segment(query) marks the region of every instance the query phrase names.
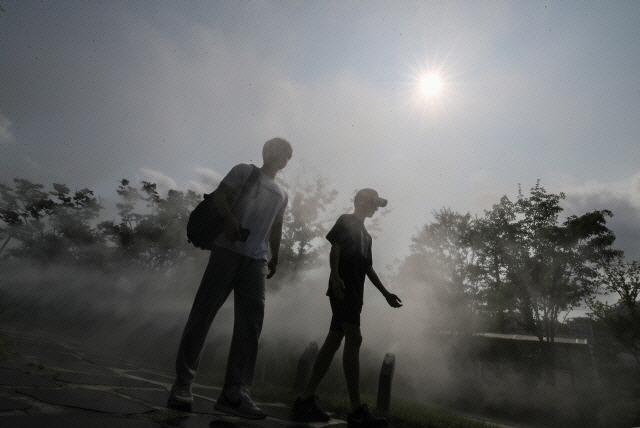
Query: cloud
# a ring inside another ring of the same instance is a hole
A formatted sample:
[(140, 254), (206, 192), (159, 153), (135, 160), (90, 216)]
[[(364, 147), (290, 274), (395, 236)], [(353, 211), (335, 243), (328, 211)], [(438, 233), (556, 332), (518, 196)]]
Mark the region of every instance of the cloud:
[(616, 235), (617, 239), (614, 246), (624, 251), (627, 259), (640, 259), (640, 224), (638, 220), (640, 216), (640, 171), (631, 176), (619, 181), (608, 183), (600, 181), (591, 181), (581, 185), (573, 185), (563, 190), (567, 197), (563, 203), (567, 214), (574, 214), (579, 215), (589, 211), (607, 209), (613, 212), (614, 217), (608, 220), (608, 226)]
[(10, 120), (4, 115), (0, 112), (0, 145), (5, 144), (13, 143), (15, 141), (15, 137), (10, 129), (12, 124)]
[(197, 175), (197, 180), (190, 180), (187, 185), (187, 188), (196, 192), (197, 193), (209, 193), (213, 191), (219, 184), (223, 178), (223, 176), (217, 172), (209, 168), (203, 167), (196, 167), (195, 171)]
[(142, 168), (139, 169), (140, 173), (136, 178), (136, 181), (148, 181), (157, 184), (157, 189), (160, 194), (164, 194), (170, 189), (183, 191), (192, 190), (198, 193), (209, 193), (217, 187), (223, 178), (221, 174), (212, 169), (204, 167), (196, 167), (194, 171), (197, 178), (186, 181), (186, 185), (182, 185), (177, 181), (163, 172), (149, 168)]
[(195, 170), (199, 177), (201, 182), (206, 185), (216, 186), (220, 183), (223, 178), (221, 174), (209, 168), (203, 167), (197, 167)]
[(141, 175), (137, 177), (138, 181), (146, 181), (157, 184), (157, 191), (161, 194), (165, 193), (171, 189), (180, 189), (176, 181), (162, 172), (158, 171), (148, 168), (140, 168), (140, 173)]

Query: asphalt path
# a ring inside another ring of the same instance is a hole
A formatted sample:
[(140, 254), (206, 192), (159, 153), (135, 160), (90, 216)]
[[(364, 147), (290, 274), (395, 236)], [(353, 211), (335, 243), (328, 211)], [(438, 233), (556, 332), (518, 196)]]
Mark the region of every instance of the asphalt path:
[(88, 353), (80, 345), (28, 333), (0, 329), (0, 334), (10, 340), (8, 352), (0, 359), (0, 428), (58, 427), (127, 428), (206, 428), (215, 427), (238, 428), (266, 428), (289, 427), (301, 428), (346, 427), (345, 421), (333, 419), (326, 423), (301, 424), (290, 420), (290, 407), (280, 403), (256, 403), (269, 415), (264, 420), (252, 421), (227, 415), (214, 410), (215, 401), (220, 392), (219, 388), (203, 385), (194, 384), (194, 406), (190, 413), (167, 408), (166, 404), (172, 381), (171, 375), (156, 368), (142, 367), (138, 364), (116, 359), (110, 359)]

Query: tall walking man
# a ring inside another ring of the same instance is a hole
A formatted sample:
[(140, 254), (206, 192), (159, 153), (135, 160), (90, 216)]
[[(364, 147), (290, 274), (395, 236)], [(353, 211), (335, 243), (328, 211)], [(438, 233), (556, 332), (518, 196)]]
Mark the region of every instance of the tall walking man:
[[(286, 166), (292, 155), (291, 145), (285, 139), (275, 138), (265, 142), (263, 149), (263, 166), (256, 171), (254, 165), (240, 164), (233, 167), (220, 184), (213, 197), (215, 206), (224, 219), (224, 233), (216, 238), (210, 257), (183, 333), (176, 361), (176, 378), (168, 400), (169, 407), (190, 411), (193, 403), (191, 388), (208, 331), (215, 316), (232, 291), (234, 291), (234, 327), (223, 389), (215, 406), (217, 410), (247, 418), (260, 419), (266, 417), (265, 413), (252, 402), (247, 389), (252, 383), (260, 333), (262, 328), (264, 313), (266, 279), (272, 277), (276, 271), (282, 231), (283, 215), (288, 202), (288, 196), (275, 180), (276, 174)], [(257, 172), (259, 177), (250, 180)], [(247, 237), (243, 230), (249, 230)], [(267, 263), (269, 249), (271, 256)]]

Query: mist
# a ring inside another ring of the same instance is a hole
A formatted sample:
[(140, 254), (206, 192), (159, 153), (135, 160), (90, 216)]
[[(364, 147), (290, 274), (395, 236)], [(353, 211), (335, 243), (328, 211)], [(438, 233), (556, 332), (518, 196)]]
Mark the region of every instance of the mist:
[[(634, 387), (617, 389), (638, 368), (621, 365), (619, 344), (594, 329), (594, 343), (601, 343), (602, 390), (570, 378), (582, 369), (559, 367), (555, 385), (547, 381), (539, 353), (523, 340), (478, 336), (484, 333), (534, 335), (513, 320), (527, 311), (513, 305), (504, 310), (502, 324), (482, 323), (469, 314), (466, 300), (456, 299), (435, 260), (445, 252), (433, 250), (427, 258), (411, 247), (441, 207), (480, 220), (505, 194), (515, 202), (520, 184), (525, 191), (539, 181), (553, 194), (565, 193), (562, 218), (611, 209), (605, 225), (617, 236), (612, 249), (623, 250), (625, 263), (640, 259), (640, 153), (637, 149), (640, 73), (640, 10), (636, 3), (532, 2), (367, 2), (295, 4), (291, 2), (110, 3), (9, 1), (0, 8), (3, 53), (0, 57), (0, 192), (17, 177), (37, 183), (67, 183), (71, 189), (91, 188), (103, 208), (95, 215), (42, 192), (64, 208), (47, 223), (46, 205), (35, 217), (22, 210), (23, 225), (46, 225), (19, 236), (11, 234), (16, 216), (0, 221), (0, 244), (11, 239), (0, 253), (0, 320), (3, 326), (71, 337), (99, 353), (140, 361), (171, 373), (180, 336), (207, 261), (207, 253), (190, 247), (184, 237), (184, 219), (195, 201), (215, 187), (234, 164), (260, 162), (260, 147), (266, 139), (281, 135), (293, 145), (293, 159), (280, 177), (290, 196), (287, 222), (310, 226), (307, 239), (285, 230), (280, 270), (267, 285), (266, 311), (256, 376), (258, 382), (292, 382), (297, 359), (311, 340), (321, 344), (329, 328), (327, 231), (340, 214), (351, 211), (356, 189), (374, 187), (390, 205), (366, 223), (373, 236), (374, 265), (388, 289), (400, 296), (405, 306), (393, 310), (367, 280), (362, 318), (362, 390), (372, 394), (385, 352), (397, 356), (393, 395), (481, 413), (511, 416), (522, 421), (539, 414), (592, 423), (624, 412), (609, 402), (639, 403)], [(217, 382), (226, 360), (233, 321), (232, 296), (215, 319), (202, 362), (202, 381)], [(143, 195), (129, 214), (116, 206), (131, 202), (112, 194), (123, 176)], [(483, 304), (472, 308), (478, 313), (491, 310), (486, 286), (475, 291), (468, 277), (459, 288)], [(338, 356), (321, 392), (345, 391)], [(427, 95), (420, 88), (424, 76), (437, 76), (441, 89)], [(138, 188), (142, 181), (156, 184), (155, 196)], [(581, 302), (566, 318), (590, 312)], [(491, 295), (492, 304), (511, 295)], [(565, 321), (562, 334), (575, 333)]]
[[(171, 370), (179, 339), (207, 260), (202, 258), (177, 274), (165, 272), (143, 272), (138, 268), (126, 265), (112, 266), (110, 274), (76, 266), (46, 265), (21, 261), (4, 261), (2, 280), (2, 322), (16, 328), (70, 336), (85, 341), (88, 348), (125, 359), (136, 359)], [(416, 383), (405, 386), (413, 388), (421, 383), (416, 374), (420, 372), (444, 372), (428, 364), (431, 344), (424, 340), (434, 308), (424, 304), (428, 294), (422, 289), (406, 284), (393, 290), (403, 298), (404, 307), (397, 310), (390, 309), (379, 293), (367, 282), (362, 320), (364, 367), (378, 369), (386, 352), (396, 353), (398, 359), (397, 376)], [(261, 342), (284, 347), (294, 362), (312, 340), (321, 345), (328, 331), (331, 312), (326, 294), (329, 273), (328, 263), (290, 282), (275, 279), (267, 282), (267, 295), (264, 324)], [(209, 335), (209, 343), (229, 343), (233, 325), (233, 299), (232, 295), (217, 315)], [(341, 365), (340, 359), (336, 358), (335, 365)], [(128, 350), (127, 345), (135, 344), (134, 348)]]
[[(156, 187), (144, 181), (141, 188), (123, 181), (117, 191), (122, 201), (105, 211), (107, 216), (116, 216), (104, 226), (100, 218), (90, 220), (84, 215), (68, 216), (64, 193), (38, 193), (59, 205), (37, 221), (68, 234), (60, 244), (49, 246), (54, 234), (42, 242), (14, 240), (3, 256), (0, 289), (3, 328), (80, 340), (85, 351), (132, 361), (171, 375), (178, 344), (209, 254), (185, 243), (184, 226), (190, 193), (166, 189), (156, 193)], [(456, 248), (438, 250), (425, 258), (416, 245), (424, 236), (431, 245), (438, 229), (428, 229), (428, 225), (445, 224), (448, 217), (477, 221), (478, 217), (464, 216), (445, 208), (421, 226), (401, 258), (393, 265), (381, 266), (378, 260), (388, 259), (390, 249), (384, 245), (385, 223), (400, 210), (392, 207), (384, 210), (365, 223), (373, 236), (374, 265), (386, 287), (404, 301), (404, 307), (393, 310), (367, 279), (362, 314), (361, 376), (363, 393), (376, 395), (378, 374), (385, 354), (393, 353), (397, 359), (392, 396), (480, 414), (514, 418), (521, 422), (594, 420), (600, 417), (590, 410), (594, 362), (580, 363), (586, 347), (570, 351), (557, 344), (560, 365), (553, 369), (553, 382), (548, 382), (549, 372), (540, 367), (539, 350), (520, 341), (517, 346), (481, 335), (495, 331), (472, 316), (462, 294), (450, 287), (467, 287), (448, 280), (449, 269), (436, 260)], [(352, 211), (350, 198), (355, 192), (337, 192), (330, 181), (309, 172), (305, 175), (286, 174), (290, 205), (286, 213), (279, 271), (268, 283), (264, 324), (256, 370), (256, 382), (293, 386), (297, 361), (311, 341), (322, 345), (332, 314), (326, 294), (329, 276), (328, 245), (324, 236), (339, 214)], [(233, 297), (229, 298), (212, 324), (196, 381), (211, 384), (221, 383), (233, 327)], [(346, 394), (341, 358), (336, 356), (329, 374), (320, 387), (320, 394)], [(82, 245), (74, 234), (82, 224), (112, 238)], [(577, 206), (575, 197), (570, 200), (571, 213), (579, 213), (586, 205)], [(91, 199), (84, 199), (79, 211), (92, 209)], [(157, 235), (149, 235), (149, 225), (159, 222)], [(129, 228), (113, 230), (113, 226), (132, 222)], [(161, 251), (172, 252), (175, 261), (162, 256)], [(32, 245), (31, 252), (20, 251), (21, 245)], [(37, 189), (37, 185), (21, 182), (26, 188)], [(216, 175), (205, 171), (204, 180)], [(164, 188), (175, 183), (164, 179)], [(524, 333), (510, 326), (511, 333)], [(84, 190), (75, 195), (91, 195)]]
[[(32, 206), (45, 207), (27, 223), (6, 225), (16, 236), (2, 255), (0, 285), (0, 320), (4, 328), (80, 341), (85, 352), (128, 360), (172, 375), (178, 344), (209, 254), (186, 243), (185, 228), (189, 208), (200, 196), (192, 192), (169, 189), (175, 182), (155, 173), (161, 186), (142, 180), (140, 185), (121, 180), (117, 200), (104, 199), (85, 189), (71, 193), (66, 186), (56, 185), (51, 193), (27, 181), (16, 181), (16, 189), (2, 188), (5, 222), (15, 218), (7, 213), (20, 211), (20, 198), (43, 201)], [(497, 325), (479, 319), (483, 305), (470, 312), (472, 302), (482, 295), (472, 291), (474, 279), (458, 269), (476, 260), (466, 251), (481, 251), (480, 242), (465, 243), (463, 231), (485, 218), (443, 208), (415, 226), (416, 233), (401, 252), (384, 244), (394, 234), (387, 223), (403, 209), (392, 205), (365, 222), (373, 237), (374, 266), (385, 286), (403, 300), (403, 308), (393, 309), (367, 279), (362, 314), (361, 382), (363, 393), (375, 396), (380, 368), (385, 354), (394, 353), (396, 364), (392, 397), (488, 416), (510, 418), (521, 423), (587, 423), (594, 426), (614, 412), (593, 397), (615, 395), (620, 370), (597, 375), (598, 365), (585, 346), (555, 344), (558, 365), (549, 370), (544, 361), (545, 343), (485, 335), (495, 333), (532, 334), (513, 320)], [(298, 360), (311, 341), (321, 345), (329, 329), (331, 311), (327, 294), (329, 271), (329, 244), (323, 237), (341, 213), (352, 212), (354, 190), (335, 191), (335, 183), (309, 170), (305, 173), (290, 172), (279, 179), (291, 197), (286, 213), (278, 273), (267, 282), (265, 316), (256, 370), (255, 383), (293, 386)], [(233, 326), (233, 295), (217, 314), (208, 336), (196, 382), (219, 386), (224, 372)], [(340, 351), (319, 390), (320, 395), (346, 394)], [(570, 196), (567, 213), (579, 216), (590, 204), (587, 197)], [(203, 170), (201, 187), (215, 187), (217, 174)], [(397, 261), (384, 266), (380, 261), (389, 259), (394, 251)], [(69, 206), (67, 196), (80, 202)], [(607, 204), (608, 199), (596, 199), (596, 204)], [(604, 361), (615, 362), (617, 357), (608, 356)], [(513, 318), (517, 308), (507, 310)], [(486, 235), (487, 242), (500, 242)], [(97, 199), (106, 207), (96, 206)]]
[[(172, 374), (175, 352), (206, 262), (206, 257), (199, 257), (171, 272), (146, 272), (126, 264), (111, 266), (109, 274), (76, 266), (42, 265), (20, 261), (3, 261), (1, 294), (3, 326), (21, 331), (58, 336), (81, 341), (84, 351), (131, 361)], [(578, 417), (583, 407), (581, 394), (566, 395), (574, 389), (568, 384), (551, 388), (527, 378), (528, 374), (518, 370), (513, 361), (485, 363), (485, 376), (478, 379), (479, 361), (473, 360), (483, 348), (468, 335), (459, 336), (443, 328), (443, 322), (456, 317), (456, 309), (444, 306), (428, 282), (437, 283), (437, 278), (419, 283), (398, 281), (393, 272), (382, 272), (383, 282), (404, 301), (404, 307), (392, 309), (367, 279), (362, 320), (361, 378), (363, 392), (375, 395), (380, 367), (386, 353), (393, 353), (397, 359), (393, 388), (393, 397), (410, 397), (412, 401), (483, 413), (495, 407), (501, 409), (497, 414), (504, 417), (504, 409), (513, 409), (514, 416), (520, 419), (532, 412), (572, 418)], [(328, 330), (331, 312), (326, 294), (329, 273), (327, 256), (323, 255), (318, 267), (293, 277), (284, 273), (267, 282), (265, 318), (256, 370), (256, 382), (276, 382), (292, 386), (298, 358), (312, 340), (321, 345)], [(218, 313), (210, 331), (196, 382), (222, 381), (233, 325), (233, 296)], [(320, 390), (323, 394), (345, 393), (340, 350)], [(418, 271), (425, 266), (410, 266)]]

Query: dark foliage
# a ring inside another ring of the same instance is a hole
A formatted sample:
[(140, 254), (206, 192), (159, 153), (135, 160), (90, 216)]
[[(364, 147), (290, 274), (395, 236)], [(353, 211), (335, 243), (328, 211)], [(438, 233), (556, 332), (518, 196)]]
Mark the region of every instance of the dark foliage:
[(622, 253), (612, 248), (616, 235), (606, 226), (606, 219), (613, 214), (608, 210), (590, 212), (580, 216), (570, 216), (561, 224), (559, 219), (563, 194), (549, 194), (537, 183), (527, 196), (520, 191), (516, 203), (505, 196), (481, 217), (476, 218), (444, 209), (434, 213), (434, 220), (426, 225), (413, 239), (412, 253), (400, 268), (399, 274), (407, 279), (422, 283), (435, 294), (435, 305), (446, 304), (450, 309), (443, 323), (451, 329), (462, 332), (476, 331), (480, 329), (498, 332), (516, 332), (524, 330), (538, 337), (540, 341), (553, 341), (562, 322), (562, 316), (595, 295), (600, 285), (599, 271)]

